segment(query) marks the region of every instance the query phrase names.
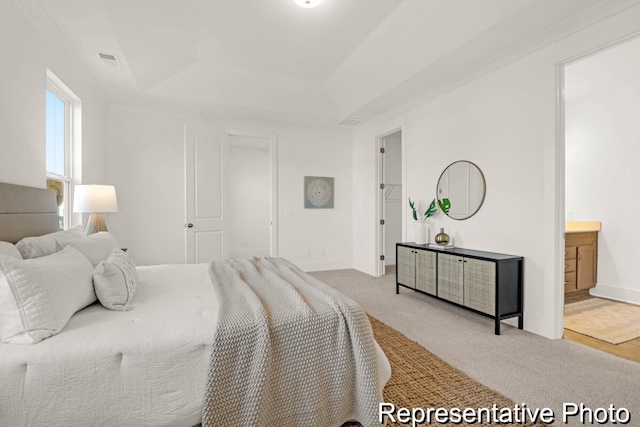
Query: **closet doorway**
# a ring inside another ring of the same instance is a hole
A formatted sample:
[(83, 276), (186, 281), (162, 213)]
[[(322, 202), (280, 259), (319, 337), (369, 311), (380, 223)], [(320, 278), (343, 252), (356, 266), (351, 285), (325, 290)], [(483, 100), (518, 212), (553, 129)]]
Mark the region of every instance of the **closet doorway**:
[(277, 235), (277, 137), (241, 132), (223, 131), (206, 128), (196, 128), (192, 134), (187, 133), (185, 143), (185, 263), (199, 263), (217, 261), (232, 257), (269, 256), (278, 257)]
[(248, 257), (270, 256), (271, 220), (271, 197), (270, 140), (266, 138), (238, 135), (230, 135), (229, 140), (227, 183), (229, 210), (229, 258)]
[(378, 174), (380, 179), (379, 208), (379, 223), (380, 275), (395, 274), (396, 262), (396, 243), (402, 242), (403, 191), (402, 186), (402, 130), (397, 130), (392, 133), (379, 137)]

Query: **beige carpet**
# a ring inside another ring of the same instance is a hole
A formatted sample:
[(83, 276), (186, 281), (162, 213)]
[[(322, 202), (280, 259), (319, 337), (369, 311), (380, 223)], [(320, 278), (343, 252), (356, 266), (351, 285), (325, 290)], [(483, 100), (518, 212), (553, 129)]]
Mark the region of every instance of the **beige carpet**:
[[(355, 270), (313, 272), (314, 276), (355, 300), (372, 316), (409, 338), (477, 381), (518, 403), (526, 403), (529, 408), (551, 408), (559, 418), (557, 425), (563, 425), (561, 418), (564, 402), (580, 402), (591, 408), (607, 407), (611, 404), (628, 409), (632, 415), (631, 425), (640, 425), (640, 400), (637, 395), (640, 388), (640, 363), (629, 361), (571, 341), (562, 339), (552, 340), (502, 324), (502, 336), (493, 335), (494, 320), (465, 310), (431, 297), (403, 289), (395, 295), (395, 276), (372, 277)], [(544, 321), (537, 313), (525, 312), (525, 326), (534, 329)], [(533, 297), (541, 297), (541, 291), (535, 282), (526, 282), (525, 287)], [(577, 417), (569, 420), (568, 427), (585, 427)]]
[(640, 337), (640, 306), (623, 303), (599, 298), (593, 298), (586, 300), (565, 305), (565, 328), (612, 344), (619, 344)]

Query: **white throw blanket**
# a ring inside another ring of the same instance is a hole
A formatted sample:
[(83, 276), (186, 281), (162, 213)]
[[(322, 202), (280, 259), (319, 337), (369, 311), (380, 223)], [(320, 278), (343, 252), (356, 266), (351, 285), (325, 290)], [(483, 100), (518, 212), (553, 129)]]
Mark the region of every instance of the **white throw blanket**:
[(210, 274), (220, 305), (203, 408), (202, 426), (327, 427), (338, 426), (355, 419), (365, 427), (381, 425), (377, 422), (378, 405), (381, 399), (373, 335), (366, 313), (358, 304), (283, 259), (273, 258), (253, 258), (211, 263)]

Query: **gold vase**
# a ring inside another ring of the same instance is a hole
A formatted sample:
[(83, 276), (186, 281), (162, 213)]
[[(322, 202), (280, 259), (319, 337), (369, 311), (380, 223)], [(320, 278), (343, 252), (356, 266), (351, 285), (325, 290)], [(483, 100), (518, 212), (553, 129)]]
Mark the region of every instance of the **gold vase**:
[(439, 233), (435, 236), (435, 243), (441, 246), (445, 246), (450, 242), (450, 238), (449, 235), (444, 232), (444, 228), (441, 228)]

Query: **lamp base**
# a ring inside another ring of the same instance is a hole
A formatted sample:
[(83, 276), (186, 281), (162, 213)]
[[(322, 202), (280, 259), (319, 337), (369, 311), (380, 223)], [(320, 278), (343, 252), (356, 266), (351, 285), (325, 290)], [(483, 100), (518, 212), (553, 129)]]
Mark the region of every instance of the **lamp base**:
[(102, 231), (108, 231), (104, 217), (102, 213), (92, 213), (89, 217), (85, 229), (85, 234), (88, 236), (95, 233)]

